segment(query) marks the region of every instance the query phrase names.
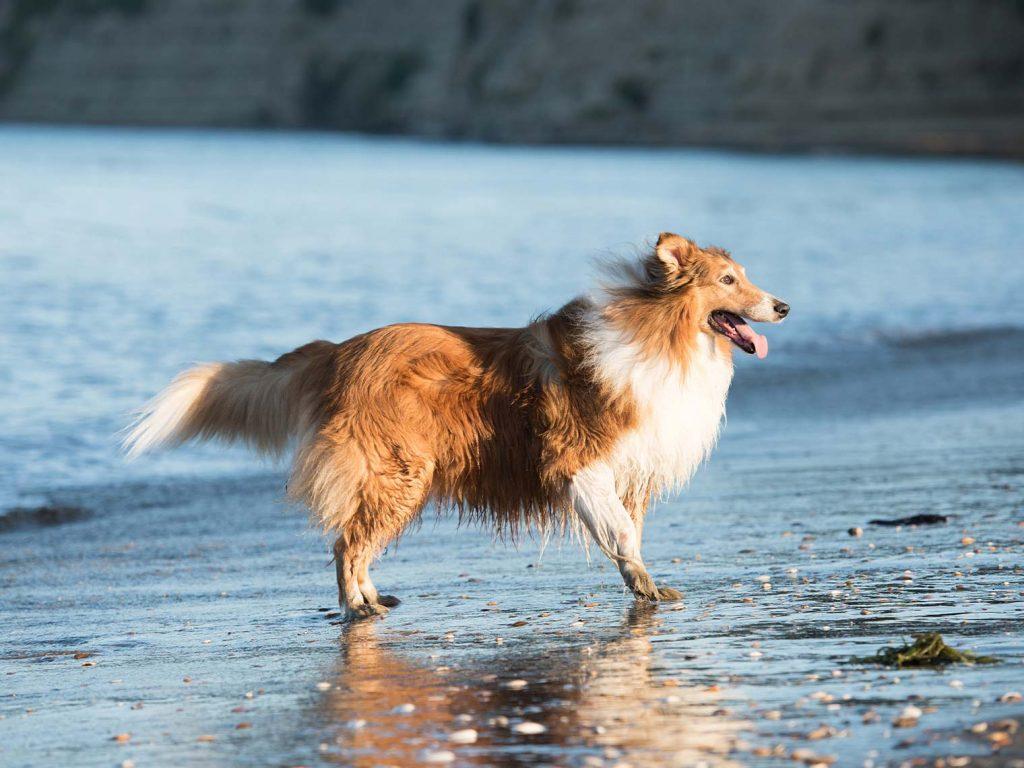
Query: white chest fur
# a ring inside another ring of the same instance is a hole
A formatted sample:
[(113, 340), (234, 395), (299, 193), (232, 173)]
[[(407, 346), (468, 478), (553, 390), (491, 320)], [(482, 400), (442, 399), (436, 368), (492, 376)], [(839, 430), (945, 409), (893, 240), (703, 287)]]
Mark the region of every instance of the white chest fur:
[(733, 372), (731, 357), (719, 353), (712, 339), (703, 334), (698, 335), (696, 352), (688, 358), (685, 368), (670, 360), (644, 357), (634, 344), (624, 343), (620, 334), (602, 325), (594, 327), (592, 336), (595, 370), (608, 383), (621, 389), (628, 387), (640, 408), (640, 424), (618, 440), (611, 462), (619, 487), (638, 486), (652, 481), (655, 493), (661, 494), (685, 484), (714, 447), (725, 410), (725, 402)]

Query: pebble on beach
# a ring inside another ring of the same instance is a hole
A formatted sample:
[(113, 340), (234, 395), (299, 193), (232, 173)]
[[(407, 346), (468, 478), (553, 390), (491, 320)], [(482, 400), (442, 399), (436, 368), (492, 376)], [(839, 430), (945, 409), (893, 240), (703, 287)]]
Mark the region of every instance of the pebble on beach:
[(513, 726), (512, 730), (517, 733), (525, 735), (534, 735), (544, 733), (547, 729), (545, 726), (539, 723), (531, 721), (524, 721)]
[(424, 750), (418, 754), (420, 763), (429, 764), (446, 764), (455, 761), (455, 754), (448, 750)]
[(912, 705), (907, 705), (893, 721), (893, 726), (899, 728), (907, 728), (916, 727), (923, 713), (921, 709)]
[(454, 731), (448, 735), (448, 740), (454, 743), (463, 744), (471, 744), (477, 742), (478, 734), (476, 730), (471, 728), (467, 728)]

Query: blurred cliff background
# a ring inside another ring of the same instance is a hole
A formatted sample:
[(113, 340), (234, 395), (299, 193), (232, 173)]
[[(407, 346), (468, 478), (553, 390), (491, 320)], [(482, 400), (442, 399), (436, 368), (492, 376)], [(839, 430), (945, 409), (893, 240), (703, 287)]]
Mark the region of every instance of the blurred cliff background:
[(729, 0), (641, 0), (235, 0), (0, 0), (0, 121), (183, 126), (294, 127), (506, 142), (731, 146), (769, 150), (825, 149), (925, 153), (959, 153), (1024, 157), (1024, 3), (1020, 0)]

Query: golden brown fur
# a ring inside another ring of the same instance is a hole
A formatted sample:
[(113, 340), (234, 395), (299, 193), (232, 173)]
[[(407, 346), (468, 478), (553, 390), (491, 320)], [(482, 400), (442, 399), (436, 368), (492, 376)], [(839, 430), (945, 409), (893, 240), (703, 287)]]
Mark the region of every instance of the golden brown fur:
[[(294, 442), (296, 453), (288, 488), (289, 496), (309, 506), (321, 527), (334, 535), (341, 601), (354, 616), (372, 613), (395, 601), (378, 597), (367, 572), (372, 559), (418, 517), (428, 502), (457, 510), (461, 518), (486, 522), (512, 535), (526, 527), (565, 526), (572, 509), (568, 486), (578, 471), (610, 457), (623, 435), (637, 428), (645, 412), (628, 385), (607, 379), (595, 366), (592, 327), (596, 317), (652, 359), (667, 359), (684, 371), (706, 327), (707, 312), (730, 302), (741, 312), (764, 294), (745, 281), (726, 296), (714, 279), (715, 269), (733, 261), (723, 250), (699, 248), (677, 235), (662, 235), (656, 248), (638, 264), (623, 267), (602, 301), (579, 299), (523, 328), (471, 328), (416, 324), (389, 325), (337, 344), (317, 340), (271, 362), (251, 361), (197, 367), (180, 376), (144, 413), (128, 440), (132, 453), (196, 438), (239, 439), (266, 453), (280, 453)], [(620, 497), (639, 531), (657, 480), (651, 476), (624, 478)], [(713, 339), (721, 355), (731, 355), (731, 344), (719, 335)]]

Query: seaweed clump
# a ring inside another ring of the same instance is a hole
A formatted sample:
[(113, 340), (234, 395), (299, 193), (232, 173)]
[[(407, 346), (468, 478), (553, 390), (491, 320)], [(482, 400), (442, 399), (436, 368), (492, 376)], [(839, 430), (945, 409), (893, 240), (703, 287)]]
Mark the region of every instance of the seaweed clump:
[(900, 647), (889, 646), (879, 649), (874, 656), (856, 657), (852, 660), (857, 663), (873, 663), (901, 668), (912, 667), (939, 667), (959, 663), (971, 665), (996, 663), (999, 659), (989, 656), (981, 656), (969, 651), (961, 651), (947, 645), (939, 633), (924, 633), (914, 635), (914, 642)]

